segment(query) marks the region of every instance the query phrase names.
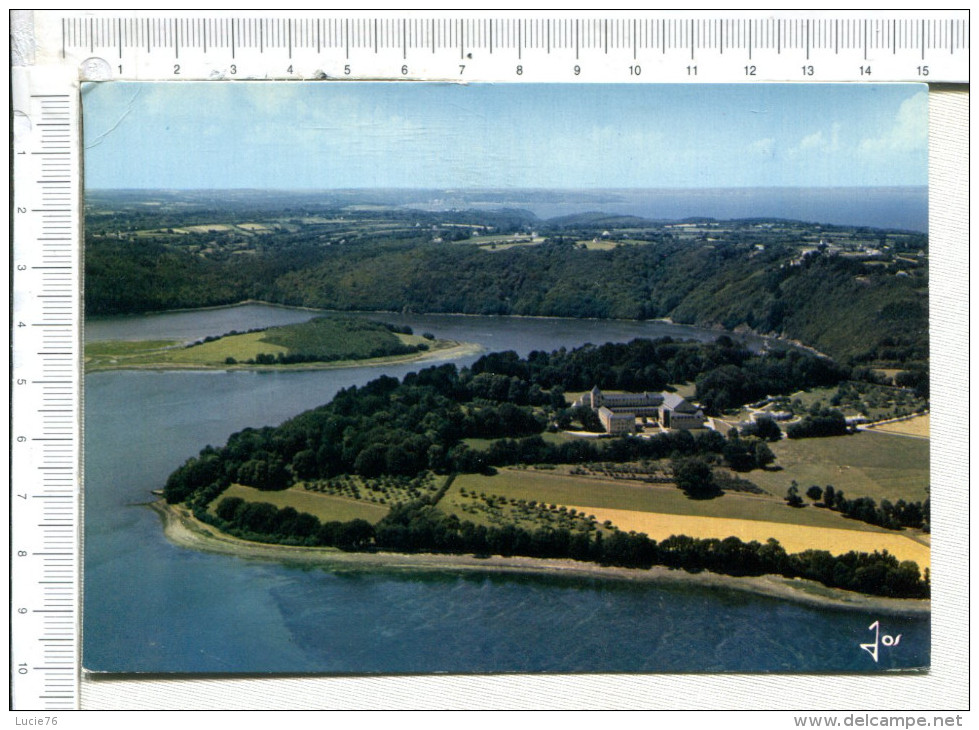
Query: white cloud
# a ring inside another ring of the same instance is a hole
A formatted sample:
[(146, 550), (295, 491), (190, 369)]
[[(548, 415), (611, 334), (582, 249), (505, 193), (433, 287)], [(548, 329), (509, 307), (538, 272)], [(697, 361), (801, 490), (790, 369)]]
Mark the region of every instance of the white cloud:
[(928, 131), (928, 92), (922, 91), (902, 102), (892, 124), (877, 137), (863, 139), (858, 146), (861, 152), (871, 154), (894, 152), (907, 152), (923, 150), (927, 147)]
[(841, 127), (840, 123), (834, 122), (831, 127), (828, 134), (823, 130), (819, 130), (802, 138), (796, 147), (792, 149), (792, 155), (798, 154), (833, 152), (838, 152), (840, 149), (840, 131)]
[(800, 142), (798, 146), (800, 150), (805, 150), (824, 146), (824, 138), (821, 130), (803, 138)]

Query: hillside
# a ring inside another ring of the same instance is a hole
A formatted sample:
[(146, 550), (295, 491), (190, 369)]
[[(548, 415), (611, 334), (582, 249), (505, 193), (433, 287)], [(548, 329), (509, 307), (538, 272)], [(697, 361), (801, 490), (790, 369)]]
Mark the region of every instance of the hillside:
[(376, 205), (316, 206), (223, 214), (211, 208), (185, 209), (164, 205), (154, 214), (125, 200), (115, 206), (89, 212), (86, 255), (86, 311), (89, 316), (225, 304), (250, 299), (327, 309), (636, 319), (669, 318), (679, 323), (730, 329), (745, 328), (798, 340), (845, 362), (927, 370), (928, 279), (927, 238), (917, 233), (772, 220), (715, 221), (708, 219), (662, 222), (592, 212), (545, 222), (522, 210), (424, 211)]

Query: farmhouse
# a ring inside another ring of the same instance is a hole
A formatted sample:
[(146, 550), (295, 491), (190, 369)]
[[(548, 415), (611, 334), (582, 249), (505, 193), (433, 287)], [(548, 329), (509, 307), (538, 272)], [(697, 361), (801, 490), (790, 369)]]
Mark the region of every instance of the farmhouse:
[(706, 422), (703, 411), (676, 394), (668, 393), (639, 393), (605, 394), (596, 386), (591, 390), (580, 397), (573, 405), (590, 407), (595, 410), (606, 432), (613, 434), (632, 433), (636, 431), (636, 418), (645, 418), (657, 421), (665, 428), (676, 429), (702, 428)]

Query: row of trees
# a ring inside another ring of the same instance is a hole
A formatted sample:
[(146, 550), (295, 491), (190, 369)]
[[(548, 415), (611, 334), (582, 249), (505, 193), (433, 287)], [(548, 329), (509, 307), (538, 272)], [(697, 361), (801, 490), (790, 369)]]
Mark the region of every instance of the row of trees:
[[(884, 498), (879, 505), (870, 497), (846, 498), (843, 491), (835, 489), (831, 484), (823, 488), (813, 484), (807, 490), (805, 495), (819, 506), (839, 512), (847, 517), (891, 529), (899, 529), (906, 527), (930, 530), (930, 499), (919, 501), (907, 501), (900, 499), (893, 503)], [(798, 485), (793, 481), (790, 490), (798, 494)]]
[(744, 542), (738, 538), (700, 539), (679, 535), (657, 542), (642, 534), (614, 531), (608, 534), (550, 528), (526, 529), (513, 525), (487, 527), (447, 514), (422, 501), (396, 507), (375, 526), (363, 520), (320, 524), (314, 516), (263, 503), (248, 503), (235, 498), (224, 498), (218, 505), (215, 516), (198, 509), (198, 517), (231, 533), (251, 539), (309, 545), (330, 546), (350, 550), (380, 549), (407, 552), (425, 551), (547, 558), (568, 558), (613, 566), (640, 568), (662, 565), (694, 572), (705, 570), (736, 576), (775, 574), (816, 580), (828, 586), (892, 597), (926, 598), (931, 594), (927, 570), (923, 579), (915, 562), (900, 562), (887, 552), (873, 554), (850, 552), (836, 557), (825, 551), (810, 550), (789, 555), (776, 540)]

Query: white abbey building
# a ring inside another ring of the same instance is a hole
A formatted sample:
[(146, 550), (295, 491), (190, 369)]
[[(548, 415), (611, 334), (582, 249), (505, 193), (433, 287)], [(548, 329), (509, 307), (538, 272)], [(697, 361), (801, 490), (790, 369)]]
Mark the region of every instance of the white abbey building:
[(573, 406), (586, 406), (595, 410), (605, 430), (610, 434), (634, 433), (637, 429), (636, 418), (645, 418), (657, 421), (665, 428), (674, 429), (684, 429), (703, 428), (706, 421), (703, 411), (680, 396), (672, 393), (639, 393), (605, 394), (597, 386), (574, 402)]

